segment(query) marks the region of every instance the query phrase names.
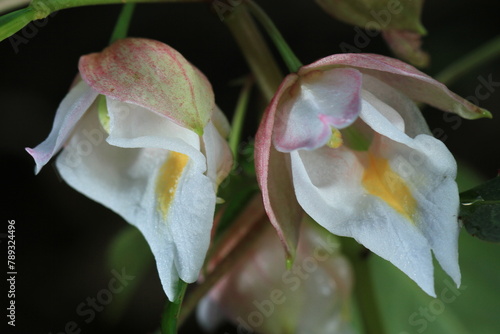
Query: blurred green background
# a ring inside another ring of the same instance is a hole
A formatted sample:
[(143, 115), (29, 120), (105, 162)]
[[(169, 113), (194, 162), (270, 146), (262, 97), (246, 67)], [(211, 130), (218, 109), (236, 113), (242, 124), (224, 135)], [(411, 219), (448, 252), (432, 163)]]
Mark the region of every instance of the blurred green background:
[[(76, 74), (78, 60), (81, 55), (102, 50), (106, 46), (120, 8), (115, 5), (64, 10), (49, 18), (17, 52), (8, 40), (0, 43), (0, 130), (2, 234), (6, 232), (7, 219), (16, 219), (17, 272), (16, 293), (17, 315), (15, 333), (61, 333), (69, 321), (74, 321), (83, 333), (153, 333), (158, 327), (165, 298), (153, 263), (137, 260), (150, 255), (147, 247), (132, 248), (121, 243), (115, 247), (127, 253), (111, 265), (107, 256), (110, 245), (119, 233), (125, 233), (125, 238), (142, 242), (120, 217), (81, 195), (62, 182), (51, 162), (36, 178), (33, 173), (34, 163), (23, 147), (33, 147), (45, 138), (50, 130), (56, 109)], [(372, 260), (379, 299), (390, 334), (425, 333), (429, 334), (496, 333), (500, 332), (500, 288), (500, 245), (479, 241), (462, 232), (460, 243), (460, 260), (464, 288), (455, 292), (453, 302), (435, 301), (419, 290), (414, 283), (386, 262), (374, 256)], [(171, 45), (205, 73), (212, 83), (218, 105), (230, 116), (240, 90), (228, 83), (248, 73), (248, 68), (226, 27), (206, 4), (144, 4), (137, 6), (130, 30), (130, 36), (153, 38)], [(423, 22), (429, 33), (424, 39), (423, 48), (431, 54), (432, 62), (426, 72), (434, 75), (451, 63), (499, 34), (498, 15), (500, 7), (496, 1), (445, 0), (424, 3)], [(494, 120), (469, 121), (446, 117), (442, 112), (428, 108), (423, 111), (431, 126), (460, 161), (460, 183), (463, 190), (496, 175), (500, 165), (500, 86), (478, 104), (494, 113)], [(311, 0), (296, 1), (260, 1), (304, 64), (340, 51), (341, 42), (352, 44), (357, 33), (354, 28), (330, 18)], [(127, 274), (136, 275), (137, 286), (114, 296), (112, 302), (89, 323), (75, 311), (89, 297), (94, 297), (109, 284), (113, 269), (120, 271), (121, 266), (127, 268)], [(482, 79), (492, 76), (494, 82), (500, 82), (500, 58), (478, 67), (449, 87), (464, 97), (473, 96)], [(370, 40), (363, 52), (391, 55), (379, 35)], [(439, 297), (451, 280), (438, 270), (435, 289)], [(257, 125), (255, 116), (247, 124), (244, 137), (253, 136)], [(200, 332), (193, 317), (180, 333)], [(236, 329), (228, 325), (219, 332), (237, 333)], [(2, 254), (6, 254), (6, 242), (2, 238)]]

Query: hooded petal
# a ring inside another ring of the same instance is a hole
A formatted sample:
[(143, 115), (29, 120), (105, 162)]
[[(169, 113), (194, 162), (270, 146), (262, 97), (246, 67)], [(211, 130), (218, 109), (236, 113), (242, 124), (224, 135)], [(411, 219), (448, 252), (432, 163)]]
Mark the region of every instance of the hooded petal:
[[(152, 129), (153, 133), (150, 137), (142, 136), (135, 138), (119, 137), (123, 130), (117, 116), (116, 108), (109, 108), (113, 138), (108, 138), (109, 142), (123, 145), (123, 147), (114, 146), (102, 139), (107, 135), (99, 122), (96, 110), (92, 110), (80, 121), (74, 134), (57, 161), (57, 167), (65, 181), (77, 190), (121, 215), (125, 220), (139, 228), (147, 240), (156, 259), (159, 275), (165, 291), (170, 301), (175, 298), (176, 285), (179, 278), (187, 282), (194, 282), (197, 278), (208, 247), (215, 204), (215, 195), (212, 183), (203, 173), (206, 167), (197, 155), (189, 156), (193, 151), (198, 152), (189, 144), (190, 138), (181, 133), (170, 133), (176, 126), (166, 129), (170, 136), (158, 134), (160, 127)], [(158, 123), (163, 118), (149, 112), (143, 116), (144, 124), (151, 124), (147, 117), (156, 118)], [(170, 148), (179, 147), (182, 153), (162, 148), (163, 143)], [(135, 112), (131, 110), (127, 117), (138, 117), (142, 110)], [(139, 122), (135, 124), (140, 127), (143, 123)], [(135, 134), (141, 133), (139, 128)]]
[(282, 243), (285, 248), (287, 259), (294, 260), (298, 239), (298, 235), (300, 223), (302, 219), (302, 210), (299, 205), (295, 196), (290, 196), (294, 191), (291, 175), (289, 156), (276, 150), (272, 144), (272, 135), (275, 122), (276, 113), (281, 97), (286, 94), (297, 80), (296, 74), (290, 74), (285, 78), (268, 107), (265, 113), (258, 130), (255, 141), (255, 163), (257, 174), (257, 180), (262, 192), (263, 202), (270, 221), (275, 228)]
[(395, 88), (414, 100), (428, 104), (445, 111), (453, 112), (467, 119), (473, 119), (492, 116), (487, 110), (478, 107), (448, 90), (446, 86), (442, 84), (411, 66), (405, 63), (395, 59), (375, 54), (337, 54), (319, 60), (314, 63), (303, 67), (299, 70), (298, 75), (303, 76), (310, 72), (319, 70), (324, 71), (331, 69), (342, 67), (352, 67), (357, 69), (364, 74), (368, 74)]
[(276, 115), (275, 131), (273, 139), (276, 149), (282, 152), (288, 152), (298, 149), (315, 149), (326, 144), (332, 135), (332, 128), (341, 129), (351, 125), (359, 115), (360, 107), (361, 75), (359, 71), (351, 69), (336, 69), (331, 71), (319, 72), (313, 72), (302, 78), (282, 97), (282, 103), (278, 109)]
[[(413, 140), (398, 129), (371, 104), (375, 98), (368, 96), (370, 102), (364, 101), (360, 118), (376, 132), (369, 152), (355, 152), (343, 147), (332, 149), (325, 147), (312, 152), (302, 151), (291, 152), (294, 183), (298, 201), (309, 215), (332, 233), (352, 237), (375, 253), (391, 262), (403, 271), (430, 295), (434, 295), (433, 277), (432, 250), (445, 271), (459, 284), (460, 278), (457, 247), (458, 233), (457, 215), (458, 209), (458, 191), (454, 181), (456, 166), (452, 156), (441, 142), (427, 135), (420, 135)], [(367, 174), (379, 179), (376, 192), (366, 184)], [(380, 191), (383, 186), (389, 189), (388, 194)], [(383, 165), (387, 172), (376, 170)], [(395, 191), (393, 187), (407, 188)], [(374, 168), (379, 174), (374, 176)], [(392, 191), (398, 195), (389, 195)]]
[(84, 81), (80, 81), (74, 86), (62, 101), (57, 110), (52, 129), (48, 137), (41, 143), (34, 148), (26, 148), (26, 151), (35, 159), (36, 165), (35, 173), (38, 174), (41, 169), (61, 148), (73, 130), (76, 124), (91, 105), (97, 97), (98, 93), (91, 89)]
[(201, 135), (205, 126), (210, 119), (215, 106), (213, 91), (210, 84), (203, 74), (186, 60), (182, 55), (168, 45), (152, 40), (136, 38), (128, 38), (117, 41), (100, 53), (96, 53), (81, 57), (79, 65), (79, 69), (83, 79), (94, 89), (100, 93), (118, 100), (135, 104), (144, 107), (162, 115), (169, 117), (172, 121)]

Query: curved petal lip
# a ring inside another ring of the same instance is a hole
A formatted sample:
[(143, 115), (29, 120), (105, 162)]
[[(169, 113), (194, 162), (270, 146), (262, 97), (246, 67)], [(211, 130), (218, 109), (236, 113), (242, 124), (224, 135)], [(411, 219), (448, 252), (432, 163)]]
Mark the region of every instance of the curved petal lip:
[(299, 70), (298, 74), (302, 76), (312, 71), (325, 70), (329, 68), (346, 67), (353, 67), (363, 72), (371, 75), (381, 80), (399, 90), (412, 99), (418, 101), (428, 104), (442, 110), (455, 113), (467, 119), (474, 119), (484, 117), (492, 118), (490, 112), (475, 105), (464, 99), (452, 92), (443, 84), (413, 67), (399, 60), (375, 54), (352, 54), (339, 54), (326, 57), (311, 64), (303, 67)]

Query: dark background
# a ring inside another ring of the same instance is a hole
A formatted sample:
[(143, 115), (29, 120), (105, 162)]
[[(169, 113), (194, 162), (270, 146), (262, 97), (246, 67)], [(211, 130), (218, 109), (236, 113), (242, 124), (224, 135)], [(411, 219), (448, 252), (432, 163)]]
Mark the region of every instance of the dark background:
[[(77, 72), (77, 62), (81, 55), (102, 50), (107, 44), (120, 6), (100, 6), (65, 10), (50, 18), (17, 52), (8, 40), (0, 42), (0, 132), (2, 233), (6, 232), (7, 219), (16, 219), (16, 263), (17, 267), (16, 296), (17, 313), (15, 333), (63, 333), (65, 324), (73, 319), (85, 333), (152, 333), (157, 329), (165, 299), (154, 266), (150, 269), (120, 320), (114, 324), (107, 320), (105, 312), (99, 313), (93, 322), (86, 324), (75, 312), (77, 305), (106, 287), (112, 276), (106, 257), (108, 246), (118, 232), (128, 225), (116, 215), (73, 190), (60, 180), (51, 163), (37, 177), (33, 174), (34, 163), (23, 147), (34, 147), (46, 137), (51, 127), (55, 111)], [(136, 8), (129, 35), (157, 39), (174, 47), (211, 79), (218, 105), (230, 115), (239, 91), (228, 82), (248, 73), (248, 68), (226, 27), (206, 4), (142, 4)], [(499, 8), (495, 1), (427, 1), (423, 13), (423, 22), (429, 33), (424, 40), (424, 48), (432, 55), (432, 64), (425, 72), (435, 74), (452, 62), (499, 34), (498, 18)], [(262, 5), (278, 26), (289, 43), (304, 64), (340, 51), (339, 44), (343, 42), (352, 44), (356, 34), (352, 27), (336, 21), (328, 16), (311, 0), (297, 1), (262, 1)], [(494, 177), (500, 167), (499, 141), (500, 92), (494, 90), (488, 98), (480, 101), (480, 106), (488, 109), (497, 117), (493, 120), (464, 121), (445, 121), (441, 112), (428, 108), (424, 111), (432, 129), (443, 129), (440, 137), (462, 163), (476, 170), (485, 178)], [(452, 90), (465, 97), (474, 96), (480, 77), (492, 76), (495, 82), (500, 81), (500, 57), (476, 69), (451, 86)], [(380, 37), (373, 37), (363, 52), (391, 55)], [(197, 332), (194, 318), (189, 321), (184, 332)], [(249, 122), (246, 135), (254, 134), (257, 124)], [(6, 254), (5, 249), (6, 239), (2, 238), (2, 254)]]

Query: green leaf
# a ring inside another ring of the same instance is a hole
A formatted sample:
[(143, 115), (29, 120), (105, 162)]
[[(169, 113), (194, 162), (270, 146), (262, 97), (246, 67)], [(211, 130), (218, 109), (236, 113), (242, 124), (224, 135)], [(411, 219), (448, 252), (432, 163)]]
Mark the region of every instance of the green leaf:
[(123, 313), (142, 280), (148, 271), (149, 267), (154, 264), (153, 256), (147, 243), (138, 229), (133, 226), (126, 226), (115, 238), (110, 245), (108, 252), (108, 259), (109, 267), (118, 270), (125, 268), (127, 273), (136, 277), (130, 281), (125, 289), (117, 295), (113, 297), (113, 302), (106, 308), (105, 315), (110, 323), (118, 323)]
[(497, 177), (483, 184), (461, 194), (460, 219), (463, 223), (468, 233), (485, 241), (500, 242), (500, 177)]
[(390, 0), (315, 0), (323, 9), (327, 13), (339, 20), (350, 24), (368, 29), (383, 30), (408, 30), (423, 35), (427, 32), (420, 22), (420, 18), (423, 2), (423, 0), (402, 0), (398, 1)]
[(24, 27), (31, 22), (34, 18), (36, 13), (32, 8), (24, 8), (2, 16), (0, 18), (0, 42), (8, 38), (13, 35)]

